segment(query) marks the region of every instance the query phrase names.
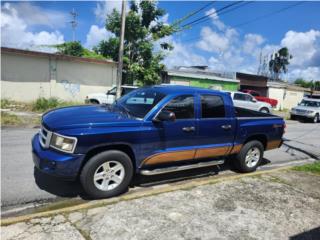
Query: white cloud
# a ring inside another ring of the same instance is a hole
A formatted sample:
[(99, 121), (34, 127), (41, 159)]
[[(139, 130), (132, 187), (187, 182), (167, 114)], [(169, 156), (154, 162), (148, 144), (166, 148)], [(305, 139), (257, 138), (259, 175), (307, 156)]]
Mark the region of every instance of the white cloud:
[(177, 66), (184, 66), (203, 65), (207, 65), (207, 60), (202, 56), (195, 53), (191, 50), (193, 47), (181, 43), (181, 42), (174, 41), (173, 42), (172, 37), (167, 37), (164, 42), (170, 42), (174, 47), (174, 49), (168, 53), (167, 57), (164, 59), (164, 63), (169, 69), (174, 67)]
[(244, 52), (250, 54), (252, 54), (265, 40), (261, 35), (257, 34), (255, 34), (249, 33), (244, 36), (243, 49)]
[[(65, 27), (69, 19), (69, 17), (66, 13), (58, 11), (42, 8), (33, 4), (29, 2), (14, 2), (10, 3), (10, 5), (12, 9), (13, 7), (19, 14), (19, 18), (21, 18), (25, 23), (28, 27), (35, 26), (46, 26), (51, 28), (54, 29)], [(8, 11), (5, 7), (4, 12)]]
[(96, 25), (92, 25), (86, 37), (86, 40), (85, 47), (91, 49), (95, 46), (98, 45), (99, 42), (103, 40), (107, 40), (112, 34), (105, 29), (104, 27), (100, 28)]
[(291, 30), (286, 33), (284, 38), (282, 39), (281, 44), (283, 46), (288, 47), (289, 51), (293, 56), (291, 63), (292, 65), (301, 66), (307, 66), (310, 64), (311, 60), (314, 56), (320, 52), (319, 45), (318, 45), (320, 41), (320, 31), (315, 30), (311, 30), (307, 32), (296, 32)]
[(319, 81), (320, 79), (320, 68), (318, 67), (309, 67), (305, 68), (298, 68), (294, 69), (288, 73), (288, 78), (294, 80), (298, 78), (302, 78), (306, 80), (312, 80)]
[(229, 46), (229, 39), (225, 36), (221, 34), (219, 34), (213, 31), (211, 28), (207, 27), (203, 27), (200, 34), (202, 38), (196, 45), (197, 45), (197, 47), (203, 50), (210, 52), (219, 53), (225, 51)]
[(223, 30), (227, 27), (225, 25), (219, 18), (218, 13), (217, 13), (215, 8), (212, 8), (206, 12), (205, 15), (211, 15), (209, 16), (212, 22), (218, 29), (222, 31)]
[[(114, 9), (118, 10), (120, 13), (121, 9), (122, 1), (120, 0), (114, 1), (104, 0), (106, 1), (98, 2), (97, 4), (95, 10), (94, 8), (94, 13), (96, 17), (100, 22), (104, 23), (108, 14), (110, 14), (113, 10)], [(126, 8), (128, 11), (128, 6)]]
[(62, 43), (64, 42), (64, 36), (58, 31), (49, 32), (45, 31), (35, 32), (28, 31), (28, 26), (26, 22), (21, 18), (20, 19), (20, 14), (14, 6), (9, 3), (5, 3), (1, 8), (1, 44), (3, 46), (19, 48), (25, 48), (41, 50), (50, 51), (55, 50), (44, 45), (52, 45)]

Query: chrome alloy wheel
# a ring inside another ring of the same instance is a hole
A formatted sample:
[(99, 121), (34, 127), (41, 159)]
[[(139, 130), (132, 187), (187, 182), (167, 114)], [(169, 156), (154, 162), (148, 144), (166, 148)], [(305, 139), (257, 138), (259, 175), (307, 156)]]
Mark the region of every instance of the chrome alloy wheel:
[(94, 185), (100, 190), (105, 191), (109, 191), (116, 188), (117, 187), (121, 184), (124, 179), (125, 175), (125, 171), (124, 167), (120, 162), (116, 161), (109, 161), (100, 165), (96, 170), (93, 177)]
[(260, 156), (261, 154), (259, 149), (257, 147), (253, 147), (249, 149), (246, 155), (245, 162), (247, 166), (247, 167), (251, 168), (257, 166), (255, 165), (259, 162)]

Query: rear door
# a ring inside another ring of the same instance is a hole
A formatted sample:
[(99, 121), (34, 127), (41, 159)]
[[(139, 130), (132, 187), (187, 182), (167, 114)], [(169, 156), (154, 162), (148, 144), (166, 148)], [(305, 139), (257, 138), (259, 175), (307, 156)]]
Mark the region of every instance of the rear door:
[(221, 95), (205, 94), (201, 94), (198, 98), (201, 108), (199, 114), (200, 114), (197, 125), (198, 129), (197, 144), (199, 145), (197, 149), (195, 157), (196, 159), (209, 158), (220, 158), (224, 156), (228, 153), (231, 148), (233, 144), (234, 136), (236, 125), (235, 118), (226, 116), (228, 115), (224, 99)]

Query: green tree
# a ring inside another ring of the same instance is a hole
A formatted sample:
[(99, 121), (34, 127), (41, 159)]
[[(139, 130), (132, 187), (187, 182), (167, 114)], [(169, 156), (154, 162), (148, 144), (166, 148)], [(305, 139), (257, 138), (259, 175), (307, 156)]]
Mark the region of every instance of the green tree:
[[(169, 36), (178, 30), (178, 22), (171, 25), (165, 24), (159, 19), (166, 13), (163, 9), (158, 8), (156, 1), (142, 1), (138, 6), (133, 0), (130, 4), (130, 9), (126, 15), (126, 20), (124, 42), (124, 55), (123, 59), (124, 63), (123, 70), (123, 78), (122, 83), (132, 83), (136, 82), (140, 85), (150, 85), (160, 83), (160, 72), (164, 69), (164, 65), (160, 63), (164, 58), (165, 54), (165, 50), (172, 50), (173, 47), (168, 43), (162, 40), (164, 37)], [(115, 9), (107, 17), (105, 26), (108, 31), (112, 32), (114, 36), (102, 41), (94, 49), (95, 52), (109, 58), (111, 58), (115, 61), (118, 61), (118, 56), (120, 29), (120, 13)]]
[(60, 54), (68, 55), (73, 56), (82, 57), (84, 53), (84, 49), (79, 41), (74, 41), (76, 42), (66, 42), (61, 44), (55, 45), (55, 46)]
[(295, 80), (294, 83), (295, 84), (301, 86), (301, 87), (310, 88), (312, 87), (312, 81), (307, 81), (302, 78), (299, 78)]
[(93, 51), (90, 51), (90, 50), (83, 47), (79, 41), (74, 41), (76, 42), (67, 42), (52, 46), (54, 47), (58, 50), (57, 53), (72, 56), (81, 57), (99, 59), (104, 59), (106, 58), (101, 55), (100, 55)]
[(277, 79), (279, 79), (280, 74), (282, 73), (286, 73), (287, 71), (287, 67), (290, 63), (289, 60), (292, 59), (293, 56), (289, 54), (289, 51), (287, 47), (282, 47), (284, 48), (279, 49), (277, 53), (273, 56), (269, 62), (269, 69), (271, 73), (272, 78)]

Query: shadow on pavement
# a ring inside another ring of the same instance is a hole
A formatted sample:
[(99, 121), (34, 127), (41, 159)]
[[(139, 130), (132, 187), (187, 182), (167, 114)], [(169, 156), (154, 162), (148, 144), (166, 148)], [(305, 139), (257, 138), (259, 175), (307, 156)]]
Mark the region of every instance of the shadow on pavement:
[[(219, 174), (227, 171), (231, 171), (237, 173), (228, 159), (225, 163), (219, 166), (207, 167), (183, 171), (164, 174), (151, 176), (136, 175), (136, 176), (132, 182), (130, 187), (149, 187), (158, 185), (162, 184), (166, 184), (188, 180), (201, 178)], [(52, 194), (61, 197), (69, 198), (80, 197), (83, 199), (87, 200), (91, 199), (85, 193), (79, 181), (68, 181), (57, 177), (51, 176), (41, 172), (36, 168), (34, 168), (34, 176), (36, 184), (39, 188)], [(262, 161), (261, 165), (265, 165), (272, 162), (264, 158)]]
[(313, 240), (320, 239), (320, 227), (316, 227), (318, 228), (315, 228), (311, 230), (303, 232), (294, 236), (292, 236), (288, 239), (291, 240)]
[(86, 199), (85, 193), (80, 184), (79, 181), (69, 181), (56, 177), (43, 173), (36, 168), (34, 168), (34, 174), (35, 182), (39, 188), (52, 194), (61, 197), (71, 198), (79, 196), (84, 199)]

